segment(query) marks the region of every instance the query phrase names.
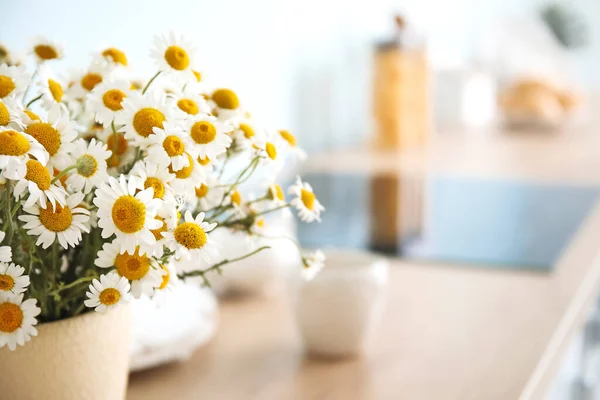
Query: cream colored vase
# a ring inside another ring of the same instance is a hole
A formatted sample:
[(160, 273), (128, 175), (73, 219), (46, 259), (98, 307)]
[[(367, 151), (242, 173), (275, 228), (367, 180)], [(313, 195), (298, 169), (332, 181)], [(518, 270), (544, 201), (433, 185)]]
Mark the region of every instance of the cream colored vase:
[(0, 348), (0, 398), (8, 400), (37, 400), (44, 399), (77, 400), (117, 400), (125, 398), (128, 376), (129, 349), (131, 341), (131, 312), (129, 306), (123, 306), (102, 314), (91, 312), (77, 317), (38, 325), (39, 334), (23, 347), (11, 352), (6, 347)]
[(306, 350), (313, 355), (329, 357), (348, 357), (360, 355), (366, 350), (380, 321), (385, 303), (385, 295), (388, 278), (388, 263), (385, 259), (369, 253), (352, 250), (330, 250), (325, 252), (327, 259), (324, 267), (311, 281), (302, 281), (298, 287), (295, 308), (297, 322)]

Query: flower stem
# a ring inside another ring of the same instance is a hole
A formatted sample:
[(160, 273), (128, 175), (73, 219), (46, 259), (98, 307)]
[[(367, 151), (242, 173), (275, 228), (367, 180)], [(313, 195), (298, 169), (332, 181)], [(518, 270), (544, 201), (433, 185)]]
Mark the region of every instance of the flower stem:
[(51, 182), (52, 184), (54, 183), (61, 178), (68, 172), (71, 170), (76, 168), (78, 166), (75, 164), (64, 169), (57, 175), (53, 178)]
[(208, 286), (210, 285), (209, 281), (206, 279), (205, 275), (210, 272), (216, 270), (220, 272), (220, 267), (227, 264), (243, 260), (252, 256), (266, 249), (270, 249), (270, 246), (263, 246), (249, 253), (239, 257), (231, 259), (225, 259), (213, 265), (207, 269), (203, 270), (195, 270), (182, 273), (177, 276), (181, 279), (185, 279), (189, 277), (197, 277), (199, 276), (203, 278), (205, 284)]
[(29, 108), (30, 104), (31, 105), (42, 98), (42, 94), (40, 94), (40, 95), (36, 97), (29, 101), (25, 107), (25, 108)]
[(159, 70), (149, 81), (144, 88), (142, 92), (142, 95), (144, 95), (146, 91), (147, 91), (149, 87), (152, 83), (158, 76), (162, 71)]
[(53, 291), (48, 294), (51, 295), (55, 295), (61, 293), (62, 291), (70, 289), (80, 284), (89, 282), (98, 277), (96, 276), (86, 276), (81, 278), (80, 278), (66, 285), (60, 287)]

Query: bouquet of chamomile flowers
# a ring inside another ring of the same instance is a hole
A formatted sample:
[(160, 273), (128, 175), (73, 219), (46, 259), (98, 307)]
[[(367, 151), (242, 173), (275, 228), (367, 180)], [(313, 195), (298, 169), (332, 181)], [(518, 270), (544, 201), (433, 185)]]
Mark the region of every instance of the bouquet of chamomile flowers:
[[(263, 246), (243, 256), (227, 260), (227, 249), (211, 240), (211, 230), (228, 229), (245, 233), (249, 238), (260, 237), (266, 215), (294, 207), (304, 222), (318, 221), (323, 210), (310, 185), (299, 179), (288, 189), (289, 200), (275, 178), (285, 158), (302, 157), (294, 136), (285, 130), (271, 130), (257, 123), (242, 105), (234, 90), (208, 86), (194, 63), (194, 47), (175, 34), (155, 38), (151, 54), (159, 72), (143, 83), (129, 78), (127, 54), (116, 48), (106, 48), (93, 55), (91, 64), (63, 81), (54, 75), (49, 65), (64, 57), (62, 45), (40, 38), (33, 43), (31, 53), (36, 62), (29, 67), (0, 44), (0, 344), (13, 350), (37, 335), (36, 324), (72, 317), (93, 309), (99, 313), (141, 296), (157, 296), (186, 277), (200, 277), (208, 284), (207, 274), (267, 248)], [(253, 196), (240, 189), (258, 169), (266, 171), (263, 185)], [(307, 270), (319, 269), (323, 263), (322, 252), (298, 254)], [(181, 259), (198, 267), (194, 270), (176, 271)]]

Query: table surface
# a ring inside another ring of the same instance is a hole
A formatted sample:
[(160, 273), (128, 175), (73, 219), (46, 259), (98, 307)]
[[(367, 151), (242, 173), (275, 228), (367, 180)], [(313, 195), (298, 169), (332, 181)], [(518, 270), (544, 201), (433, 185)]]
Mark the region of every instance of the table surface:
[[(385, 317), (372, 348), (364, 357), (336, 362), (312, 359), (304, 355), (289, 303), (283, 295), (239, 301), (226, 301), (221, 304), (221, 325), (216, 338), (207, 346), (199, 350), (186, 362), (169, 365), (131, 375), (128, 399), (193, 399), (205, 397), (224, 399), (442, 399), (455, 400), (534, 399), (543, 398), (556, 372), (569, 341), (583, 322), (597, 294), (600, 280), (600, 264), (597, 260), (600, 231), (600, 202), (592, 211), (550, 274), (465, 268), (457, 265), (422, 264), (392, 259)], [(329, 168), (357, 168), (347, 157), (363, 157), (365, 169), (432, 172), (446, 163), (445, 171), (491, 176), (498, 178), (562, 181), (593, 185), (600, 182), (600, 165), (595, 136), (582, 136), (577, 140), (566, 136), (525, 138), (520, 141), (515, 137), (466, 139), (457, 141), (441, 139), (422, 152), (415, 151), (400, 161), (390, 155), (383, 157), (355, 152), (340, 152), (339, 163), (328, 163)], [(462, 151), (463, 158), (441, 150), (444, 146)], [(322, 159), (318, 158), (312, 167), (318, 169)], [(468, 154), (477, 154), (485, 152), (474, 160)]]

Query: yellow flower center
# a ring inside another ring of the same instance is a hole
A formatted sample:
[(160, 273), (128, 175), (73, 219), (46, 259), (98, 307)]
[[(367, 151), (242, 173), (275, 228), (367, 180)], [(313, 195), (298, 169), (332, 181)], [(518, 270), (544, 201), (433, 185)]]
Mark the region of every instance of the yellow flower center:
[(106, 288), (100, 293), (99, 297), (99, 301), (103, 304), (109, 306), (116, 304), (120, 299), (121, 295), (119, 291), (117, 289), (113, 288)]
[(207, 236), (205, 232), (198, 224), (191, 222), (184, 222), (177, 227), (174, 232), (174, 236), (176, 241), (180, 244), (188, 249), (197, 249), (202, 248), (205, 244), (207, 240)]
[(144, 189), (153, 188), (154, 192), (153, 198), (161, 198), (163, 197), (165, 192), (165, 188), (163, 182), (157, 178), (153, 177), (149, 177), (145, 180), (144, 185)]
[(238, 191), (234, 191), (230, 196), (231, 202), (237, 205), (240, 205), (242, 200), (241, 195)]
[(265, 225), (265, 220), (262, 218), (260, 218), (256, 220), (256, 225), (260, 228), (264, 227)]
[(269, 200), (277, 200), (275, 199), (282, 201), (285, 199), (284, 193), (280, 185), (275, 184), (271, 186), (267, 196)]
[(7, 126), (10, 120), (10, 115), (7, 107), (2, 103), (0, 103), (0, 126)]
[(201, 82), (202, 78), (202, 76), (200, 72), (193, 70), (192, 71), (193, 73), (197, 81), (197, 82)]
[(173, 170), (171, 165), (169, 165), (168, 169), (171, 174), (175, 174), (176, 178), (181, 179), (186, 179), (190, 177), (193, 171), (194, 167), (193, 159), (192, 158), (189, 154), (190, 153), (184, 153), (187, 155), (189, 164), (188, 166), (183, 168), (178, 171)]
[(8, 302), (0, 304), (0, 332), (11, 333), (15, 331), (21, 327), (24, 317), (23, 313), (21, 309), (18, 305), (11, 303)]
[(174, 135), (168, 135), (164, 140), (162, 145), (164, 150), (170, 156), (168, 157), (173, 157), (181, 155), (184, 153), (185, 148), (184, 144), (180, 138)]
[(301, 200), (303, 204), (304, 204), (306, 208), (312, 211), (313, 209), (316, 197), (314, 193), (310, 191), (305, 189), (301, 189)]
[(43, 166), (39, 161), (35, 160), (28, 160), (26, 164), (27, 168), (25, 179), (36, 183), (40, 190), (47, 190), (50, 188), (51, 180), (50, 174), (46, 167)]
[(39, 116), (33, 112), (29, 110), (24, 110), (24, 112), (30, 119), (35, 120), (41, 120)]
[(268, 142), (267, 141), (265, 148), (266, 152), (270, 159), (275, 160), (277, 156), (277, 152), (276, 148), (272, 143)]
[(199, 110), (197, 103), (190, 99), (181, 99), (177, 101), (177, 105), (180, 109), (188, 114), (193, 115), (194, 115), (198, 114)]
[(60, 134), (51, 124), (41, 122), (36, 122), (26, 127), (25, 132), (35, 138), (39, 143), (43, 145), (50, 155), (53, 156), (57, 152), (60, 147), (61, 143), (61, 139)]
[(228, 109), (235, 109), (239, 107), (239, 100), (235, 92), (229, 89), (217, 89), (212, 95), (212, 99), (216, 104), (219, 108)]
[(192, 139), (199, 144), (207, 144), (213, 141), (216, 137), (217, 131), (215, 126), (211, 123), (207, 121), (197, 121), (192, 127), (190, 131)]
[(198, 198), (202, 198), (206, 196), (209, 190), (209, 188), (206, 184), (202, 183), (200, 187), (195, 188), (195, 193)]
[(107, 148), (115, 154), (119, 155), (124, 154), (128, 147), (128, 143), (123, 134), (117, 134), (116, 145), (115, 144), (115, 134), (108, 136), (107, 143)]
[(34, 51), (39, 58), (43, 60), (50, 60), (58, 58), (59, 55), (57, 49), (49, 45), (42, 44), (34, 46)]
[(54, 211), (51, 203), (47, 201), (47, 205), (45, 209), (40, 208), (39, 213), (40, 211), (40, 222), (49, 230), (53, 232), (60, 232), (64, 231), (70, 227), (72, 223), (72, 215), (71, 211), (69, 207), (64, 207), (56, 203), (56, 208)]
[(124, 277), (129, 280), (138, 280), (144, 277), (148, 272), (150, 268), (150, 259), (145, 255), (139, 255), (139, 247), (137, 247), (133, 255), (127, 252), (117, 255), (114, 263), (120, 276)]
[(61, 102), (64, 92), (61, 85), (56, 81), (52, 79), (48, 79), (48, 87), (54, 100), (57, 102)]
[(143, 108), (135, 113), (133, 120), (133, 126), (136, 131), (140, 136), (147, 137), (152, 134), (154, 134), (153, 129), (154, 127), (163, 128), (163, 124), (165, 121), (165, 117), (163, 113), (158, 110), (154, 108)]
[(163, 274), (162, 276), (162, 280), (161, 284), (158, 289), (161, 290), (165, 289), (167, 286), (170, 280), (170, 272), (168, 268), (164, 265), (160, 265), (160, 266), (165, 272), (164, 276)]
[(0, 290), (4, 291), (8, 291), (12, 290), (15, 284), (15, 282), (12, 276), (5, 274), (0, 274)]
[(0, 132), (0, 154), (3, 155), (16, 156), (20, 156), (25, 154), (29, 151), (31, 146), (28, 140), (24, 136), (13, 130), (6, 130)]
[(163, 218), (159, 216), (155, 216), (155, 219), (161, 222), (163, 222), (162, 223), (161, 227), (156, 229), (152, 230), (151, 231), (157, 241), (163, 239), (164, 239), (162, 233), (167, 231), (167, 227), (164, 218)]
[(242, 130), (244, 134), (244, 136), (248, 139), (253, 138), (251, 137), (255, 136), (255, 133), (251, 126), (247, 124), (243, 123), (242, 122), (239, 126), (240, 130)]
[(205, 166), (210, 163), (210, 159), (206, 156), (204, 157), (198, 157), (198, 162), (203, 166)]
[(96, 73), (87, 73), (82, 77), (80, 82), (82, 87), (88, 91), (92, 91), (98, 84), (102, 82), (103, 79), (101, 75)]
[(118, 63), (124, 65), (122, 66), (127, 66), (128, 62), (127, 63), (127, 58), (124, 52), (116, 48), (107, 48), (102, 52), (102, 56), (106, 58), (110, 58), (114, 63)]
[(164, 57), (167, 62), (169, 66), (176, 70), (180, 71), (184, 70), (188, 67), (190, 62), (189, 57), (186, 51), (182, 48), (178, 46), (173, 45), (169, 46), (165, 52)]
[(280, 130), (279, 133), (283, 139), (287, 141), (292, 147), (295, 147), (296, 143), (296, 139), (294, 135), (285, 130)]
[(114, 153), (105, 161), (107, 162), (107, 166), (113, 168), (118, 167), (120, 164), (120, 157), (118, 154)]
[(77, 173), (82, 176), (88, 178), (92, 176), (96, 173), (98, 165), (96, 158), (89, 154), (85, 154), (77, 159), (76, 164)]
[(126, 95), (121, 90), (115, 89), (110, 89), (102, 96), (103, 103), (106, 107), (113, 111), (118, 111), (123, 109), (122, 102)]
[(9, 76), (1, 75), (0, 76), (0, 98), (3, 98), (9, 95), (16, 87), (16, 86), (13, 80)]
[(118, 198), (113, 205), (112, 210), (112, 219), (116, 227), (122, 232), (130, 234), (140, 231), (144, 226), (146, 214), (146, 207), (141, 201), (130, 195), (123, 195)]

